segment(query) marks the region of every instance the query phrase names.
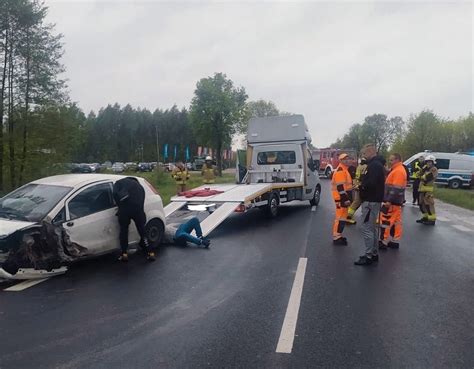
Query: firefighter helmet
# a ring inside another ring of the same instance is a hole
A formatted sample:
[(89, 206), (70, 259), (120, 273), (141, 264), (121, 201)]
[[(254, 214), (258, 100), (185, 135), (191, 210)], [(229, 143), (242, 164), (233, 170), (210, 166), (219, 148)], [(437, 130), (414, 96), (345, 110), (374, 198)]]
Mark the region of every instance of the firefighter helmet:
[(425, 158), (425, 161), (433, 161), (431, 162), (436, 163), (436, 159), (435, 156), (430, 154), (431, 155), (427, 155)]

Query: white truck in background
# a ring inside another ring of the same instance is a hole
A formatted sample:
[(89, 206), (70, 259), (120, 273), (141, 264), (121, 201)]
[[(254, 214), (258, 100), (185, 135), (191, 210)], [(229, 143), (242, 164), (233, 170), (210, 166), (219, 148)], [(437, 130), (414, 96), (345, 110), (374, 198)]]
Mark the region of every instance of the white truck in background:
[(278, 215), (278, 205), (295, 200), (307, 201), (312, 207), (319, 204), (321, 192), (317, 163), (313, 160), (310, 149), (311, 138), (306, 124), (302, 115), (252, 118), (249, 123), (247, 138), (246, 163), (237, 163), (236, 184), (222, 184), (206, 185), (196, 188), (196, 190), (210, 189), (219, 191), (219, 194), (202, 197), (192, 197), (176, 196), (171, 199), (171, 203), (164, 209), (167, 217), (186, 205), (191, 206), (201, 205), (215, 206), (216, 210), (202, 222), (203, 234), (207, 235), (234, 212), (244, 212), (255, 207), (264, 209), (269, 216), (274, 217)]

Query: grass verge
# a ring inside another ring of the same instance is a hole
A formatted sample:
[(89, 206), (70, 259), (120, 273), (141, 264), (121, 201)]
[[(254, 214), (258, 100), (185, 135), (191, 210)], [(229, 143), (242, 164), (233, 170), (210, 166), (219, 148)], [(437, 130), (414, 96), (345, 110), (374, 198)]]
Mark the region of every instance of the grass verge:
[(467, 189), (460, 189), (456, 190), (447, 188), (440, 187), (436, 187), (434, 192), (435, 198), (439, 199), (442, 201), (470, 210), (474, 210), (474, 191)]
[[(164, 206), (170, 203), (170, 198), (176, 194), (176, 186), (175, 182), (171, 176), (168, 172), (163, 172), (153, 171), (155, 172), (135, 173), (130, 173), (131, 175), (140, 176), (144, 178), (148, 181), (157, 189), (159, 193), (162, 198)], [(190, 172), (190, 180), (188, 181), (187, 188), (190, 189), (203, 185), (202, 177), (200, 172)], [(216, 177), (216, 183), (235, 183), (235, 175), (228, 173), (223, 173), (222, 177)]]

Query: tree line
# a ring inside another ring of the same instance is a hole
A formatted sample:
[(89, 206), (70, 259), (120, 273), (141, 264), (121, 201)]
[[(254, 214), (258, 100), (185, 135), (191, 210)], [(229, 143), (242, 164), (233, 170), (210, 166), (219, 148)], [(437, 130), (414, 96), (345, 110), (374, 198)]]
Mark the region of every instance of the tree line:
[(359, 152), (363, 145), (367, 143), (374, 143), (380, 153), (385, 154), (389, 152), (399, 152), (405, 159), (416, 153), (426, 150), (445, 152), (469, 152), (474, 151), (474, 114), (471, 112), (466, 116), (454, 120), (441, 117), (430, 110), (424, 110), (417, 114), (412, 114), (406, 123), (401, 117), (394, 117), (390, 118), (383, 114), (376, 114), (366, 117), (363, 122), (351, 125), (348, 132), (334, 142), (331, 146), (335, 148), (350, 148), (355, 149)]

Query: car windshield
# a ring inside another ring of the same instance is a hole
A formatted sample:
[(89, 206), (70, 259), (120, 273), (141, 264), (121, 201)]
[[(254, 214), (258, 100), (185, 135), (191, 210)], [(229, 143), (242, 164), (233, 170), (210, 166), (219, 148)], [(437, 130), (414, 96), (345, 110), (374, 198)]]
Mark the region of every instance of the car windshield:
[(19, 220), (36, 222), (42, 220), (66, 194), (70, 192), (73, 188), (63, 186), (34, 184), (28, 184), (16, 190), (0, 199), (0, 218), (14, 219)]

